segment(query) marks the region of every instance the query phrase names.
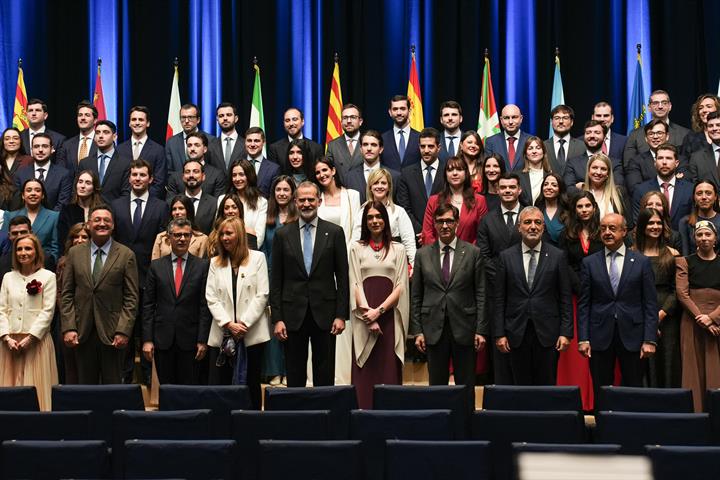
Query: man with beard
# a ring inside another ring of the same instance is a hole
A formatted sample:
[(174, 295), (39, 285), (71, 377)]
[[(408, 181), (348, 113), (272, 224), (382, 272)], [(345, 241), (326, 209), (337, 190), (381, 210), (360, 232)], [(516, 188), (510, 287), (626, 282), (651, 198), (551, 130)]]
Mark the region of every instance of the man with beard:
[(216, 110), (216, 116), (218, 124), (221, 130), (219, 141), (215, 140), (209, 142), (209, 155), (214, 159), (222, 159), (219, 165), (212, 165), (217, 168), (222, 165), (223, 171), (227, 172), (229, 167), (236, 161), (245, 158), (245, 139), (237, 132), (236, 127), (239, 119), (235, 105), (228, 102), (224, 102), (219, 104)]
[[(166, 162), (168, 177), (175, 173), (181, 173), (185, 161), (189, 155), (187, 144), (187, 139), (191, 133), (202, 133), (205, 137), (205, 147), (207, 147), (211, 139), (216, 142), (217, 138), (198, 129), (201, 120), (200, 111), (197, 105), (193, 104), (185, 104), (181, 106), (179, 115), (181, 123), (182, 131), (176, 134), (167, 140), (165, 148)], [(222, 157), (215, 160), (208, 158), (206, 162), (219, 168), (222, 163)]]
[(443, 102), (440, 106), (440, 122), (443, 128), (440, 145), (439, 159), (444, 162), (451, 156), (459, 156), (459, 149), (461, 136), (462, 132), (460, 126), (463, 120), (462, 113), (462, 108), (458, 102), (450, 100)]
[(202, 188), (205, 180), (205, 166), (198, 160), (188, 159), (183, 168), (182, 180), (184, 187), (184, 195), (192, 200), (195, 212), (195, 223), (197, 228), (206, 235), (209, 235), (212, 230), (217, 206), (217, 197), (208, 193)]
[(381, 155), (381, 163), (388, 168), (399, 172), (402, 168), (420, 162), (419, 145), (419, 133), (410, 127), (410, 121), (411, 103), (407, 96), (401, 95), (395, 95), (390, 101), (388, 112), (389, 116), (393, 119), (393, 127), (382, 134), (384, 148)]
[(305, 124), (303, 112), (299, 108), (291, 107), (284, 112), (283, 119), (283, 124), (286, 134), (283, 138), (271, 144), (268, 151), (268, 159), (279, 165), (282, 171), (286, 170), (286, 163), (289, 143), (293, 140), (300, 139), (304, 139), (311, 155), (310, 160), (313, 164), (315, 160), (323, 155), (323, 149), (319, 144), (308, 138), (304, 137), (302, 130)]
[(44, 183), (46, 204), (55, 211), (60, 211), (70, 200), (72, 193), (72, 179), (68, 170), (59, 165), (52, 163), (51, 158), (54, 151), (51, 135), (45, 133), (37, 133), (33, 136), (31, 153), (34, 161), (32, 164), (19, 168), (14, 177), (18, 191), (27, 179), (36, 178)]
[(566, 105), (558, 105), (551, 110), (551, 124), (553, 131), (553, 135), (548, 139), (543, 142), (545, 146), (552, 171), (561, 175), (563, 174), (568, 159), (581, 155), (585, 150), (585, 146), (581, 140), (573, 138), (570, 133), (574, 123), (575, 114), (572, 108)]
[(97, 121), (98, 113), (96, 107), (85, 99), (76, 106), (76, 120), (79, 131), (78, 135), (65, 140), (57, 150), (56, 157), (56, 162), (71, 172), (73, 176), (75, 175), (79, 162), (88, 157), (96, 157), (97, 153), (97, 146), (94, 140), (95, 132), (95, 122)]
[[(569, 193), (572, 194), (582, 190), (589, 160), (591, 156), (597, 153), (601, 153), (602, 147), (607, 130), (603, 123), (596, 120), (590, 120), (585, 124), (584, 131), (584, 141), (586, 150), (583, 154), (568, 160), (563, 176), (566, 185)], [(622, 164), (620, 159), (612, 158), (614, 180), (616, 185), (623, 185), (624, 178)]]
[(607, 131), (604, 142), (601, 148), (601, 152), (612, 158), (622, 159), (625, 145), (627, 141), (627, 136), (619, 134), (612, 130), (612, 126), (614, 122), (614, 116), (612, 106), (604, 101), (600, 101), (594, 107), (591, 119), (599, 121), (606, 127)]
[[(206, 160), (208, 157), (208, 137), (203, 133), (199, 132), (189, 133), (186, 140), (188, 160), (195, 160), (204, 166), (205, 179), (203, 183), (205, 192), (217, 197), (225, 193), (227, 186), (227, 176), (224, 172), (210, 165)], [(181, 170), (172, 174), (169, 180), (167, 188), (169, 198), (182, 192), (182, 186), (183, 168)]]
[(357, 105), (351, 104), (345, 104), (342, 108), (341, 118), (342, 122), (343, 134), (339, 137), (334, 139), (327, 144), (327, 149), (326, 156), (334, 161), (336, 169), (342, 183), (344, 183), (345, 177), (350, 169), (362, 163), (362, 159), (361, 150), (359, 142), (360, 138), (360, 128), (363, 123), (362, 113)]
[(644, 181), (654, 178), (656, 176), (655, 165), (655, 161), (658, 147), (667, 142), (669, 138), (667, 124), (658, 119), (654, 119), (644, 126), (645, 137), (646, 141), (650, 148), (649, 150), (640, 154), (625, 164), (625, 184), (630, 194), (633, 194), (636, 186)]

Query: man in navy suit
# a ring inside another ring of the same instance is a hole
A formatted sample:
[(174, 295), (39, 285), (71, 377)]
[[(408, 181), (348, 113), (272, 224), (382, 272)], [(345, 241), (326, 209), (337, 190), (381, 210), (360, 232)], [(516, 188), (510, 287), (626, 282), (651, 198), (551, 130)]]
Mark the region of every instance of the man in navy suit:
[(259, 127), (250, 127), (245, 133), (245, 149), (247, 152), (247, 158), (253, 165), (256, 171), (258, 182), (258, 188), (265, 197), (269, 197), (273, 180), (280, 174), (280, 168), (278, 164), (268, 161), (264, 156), (264, 150), (266, 139), (264, 131)]
[(709, 112), (706, 118), (706, 129), (711, 142), (706, 147), (694, 152), (689, 160), (688, 171), (688, 177), (690, 181), (703, 180), (709, 180), (713, 181), (715, 185), (720, 185), (720, 171), (717, 160), (720, 155), (720, 112)]
[[(209, 164), (208, 145), (208, 138), (203, 132), (194, 132), (189, 134), (186, 141), (187, 147), (187, 160), (196, 160), (204, 166), (205, 179), (203, 182), (203, 190), (211, 195), (218, 197), (226, 192), (228, 178), (224, 170), (221, 170)], [(168, 181), (167, 190), (169, 199), (175, 195), (181, 194), (183, 190), (183, 170), (171, 174)]]
[(130, 109), (129, 116), (129, 126), (132, 132), (131, 137), (124, 142), (118, 145), (118, 151), (120, 155), (135, 160), (141, 158), (146, 161), (151, 165), (153, 172), (153, 181), (150, 187), (150, 194), (157, 198), (164, 199), (166, 194), (165, 187), (167, 180), (167, 172), (165, 152), (162, 146), (148, 137), (147, 132), (150, 125), (149, 109), (144, 106), (134, 106)]
[(655, 281), (651, 263), (648, 257), (626, 248), (624, 241), (627, 231), (624, 216), (612, 213), (602, 218), (600, 225), (601, 238), (605, 248), (601, 251), (587, 257), (582, 261), (581, 289), (578, 307), (578, 340), (580, 353), (589, 359), (595, 397), (599, 398), (600, 387), (613, 384), (616, 359), (620, 364), (623, 386), (642, 387), (644, 360), (655, 353), (657, 337), (658, 309)]
[[(165, 148), (166, 165), (169, 178), (174, 173), (182, 173), (183, 168), (185, 161), (188, 157), (186, 148), (186, 141), (189, 134), (199, 132), (206, 136), (206, 145), (217, 138), (207, 133), (202, 131), (198, 128), (201, 121), (200, 111), (197, 105), (193, 104), (185, 104), (181, 106), (179, 117), (180, 116), (182, 131), (174, 135), (167, 140)], [(213, 159), (208, 158), (206, 162), (217, 167)], [(223, 161), (219, 158), (218, 163)]]
[(48, 117), (47, 105), (44, 101), (36, 98), (31, 98), (28, 102), (26, 109), (29, 127), (21, 132), (21, 139), (25, 152), (29, 154), (32, 149), (32, 139), (36, 134), (45, 133), (50, 136), (55, 151), (59, 151), (65, 138), (65, 136), (46, 127), (45, 123)]
[(670, 210), (671, 228), (678, 232), (681, 219), (690, 213), (693, 203), (693, 183), (677, 177), (677, 169), (679, 165), (679, 155), (677, 147), (671, 144), (667, 143), (658, 147), (655, 158), (655, 177), (637, 185), (633, 194), (633, 220), (635, 221), (639, 212), (640, 199), (649, 191), (657, 191), (663, 193), (668, 199)]
[(96, 158), (98, 146), (95, 141), (95, 127), (98, 115), (97, 108), (87, 100), (80, 101), (76, 108), (76, 120), (79, 131), (79, 134), (64, 141), (61, 147), (57, 148), (56, 158), (56, 162), (71, 172), (71, 175), (75, 175), (79, 164), (82, 160), (89, 157)]
[[(596, 120), (588, 120), (584, 127), (584, 140), (586, 151), (581, 155), (569, 159), (566, 165), (563, 177), (569, 193), (573, 194), (583, 189), (589, 158), (598, 153), (602, 153), (602, 147), (607, 130), (605, 126), (600, 122)], [(613, 167), (613, 173), (615, 184), (619, 186), (623, 184), (624, 180), (623, 167), (620, 159), (610, 157)]]
[[(120, 155), (115, 146), (117, 128), (114, 123), (108, 120), (101, 120), (96, 123), (94, 137), (98, 152), (84, 159), (79, 163), (77, 171), (91, 170), (99, 177), (102, 188), (101, 194), (104, 201), (109, 203), (129, 192), (128, 176), (131, 158)], [(64, 144), (69, 145), (70, 141)]]
[[(345, 185), (347, 188), (359, 191), (361, 204), (366, 201), (366, 194), (367, 180), (371, 172), (381, 168), (385, 168), (390, 172), (394, 185), (398, 185), (400, 178), (400, 172), (390, 168), (382, 162), (381, 155), (384, 150), (383, 136), (377, 130), (368, 130), (361, 135), (360, 140), (362, 151), (363, 163), (352, 168), (346, 176)], [(397, 195), (397, 188), (393, 188), (393, 196)]]
[(33, 164), (22, 167), (18, 170), (14, 178), (19, 190), (28, 179), (35, 178), (42, 181), (44, 185), (47, 205), (55, 211), (60, 211), (70, 200), (72, 192), (72, 179), (69, 172), (64, 168), (49, 161), (54, 150), (51, 136), (47, 133), (37, 133), (33, 136), (32, 147)]
[(462, 133), (460, 126), (463, 120), (462, 111), (462, 107), (458, 102), (450, 100), (443, 102), (440, 106), (440, 122), (443, 128), (442, 136), (440, 146), (439, 159), (444, 162), (451, 156), (459, 156), (459, 147)]
[(324, 152), (322, 147), (316, 142), (304, 136), (303, 131), (304, 123), (304, 113), (298, 108), (294, 107), (290, 107), (283, 113), (283, 125), (286, 135), (282, 138), (270, 145), (268, 151), (268, 159), (280, 166), (282, 171), (286, 171), (287, 152), (290, 141), (298, 139), (304, 139), (307, 147), (311, 154), (311, 161), (314, 162), (318, 158), (322, 157)]
[(653, 119), (643, 127), (644, 129), (646, 141), (651, 150), (642, 153), (631, 159), (624, 165), (625, 173), (625, 185), (629, 193), (632, 195), (637, 185), (644, 181), (652, 179), (656, 177), (655, 165), (655, 161), (657, 154), (657, 148), (661, 145), (667, 143), (669, 137), (667, 125), (659, 119)]
[(558, 354), (568, 348), (573, 334), (573, 325), (570, 282), (567, 270), (567, 262), (563, 251), (541, 241), (544, 230), (543, 213), (537, 207), (529, 206), (520, 211), (519, 231), (523, 241), (501, 252), (495, 279), (495, 298), (494, 333), (496, 347), (503, 353), (509, 353), (515, 385), (556, 385)]
[(612, 126), (614, 122), (614, 116), (612, 106), (604, 100), (595, 104), (591, 119), (599, 121), (607, 128), (607, 133), (601, 151), (612, 158), (622, 159), (627, 137), (624, 135), (619, 134), (612, 130)]
[(390, 101), (388, 112), (389, 116), (393, 119), (393, 127), (382, 134), (382, 139), (385, 146), (381, 159), (383, 165), (399, 172), (403, 167), (420, 162), (419, 145), (419, 133), (410, 127), (410, 120), (411, 106), (410, 101), (407, 96), (401, 95), (394, 95)]
[(236, 128), (239, 119), (235, 105), (228, 102), (223, 102), (218, 105), (216, 109), (216, 118), (221, 131), (221, 135), (217, 140), (213, 139), (209, 142), (209, 153), (212, 158), (221, 160), (220, 164), (213, 165), (217, 168), (224, 167), (220, 170), (227, 172), (230, 165), (246, 156), (245, 147), (245, 140), (238, 132)]
[(505, 161), (506, 171), (521, 171), (524, 166), (523, 151), (525, 143), (530, 135), (521, 130), (523, 116), (518, 106), (513, 104), (508, 104), (502, 109), (500, 120), (503, 131), (488, 138), (485, 143), (485, 150), (486, 156), (495, 153), (500, 154)]

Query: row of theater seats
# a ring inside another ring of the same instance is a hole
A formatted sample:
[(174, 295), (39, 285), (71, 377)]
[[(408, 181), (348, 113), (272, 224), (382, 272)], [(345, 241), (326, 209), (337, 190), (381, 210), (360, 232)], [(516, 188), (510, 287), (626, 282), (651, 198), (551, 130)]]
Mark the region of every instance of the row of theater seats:
[[(264, 412), (248, 411), (249, 401), (245, 387), (197, 387), (161, 386), (159, 412), (145, 412), (139, 387), (130, 385), (105, 387), (59, 386), (53, 392), (53, 412), (17, 411), (32, 408), (33, 389), (0, 389), (0, 432), (3, 478), (303, 478), (396, 479), (404, 478), (513, 479), (515, 451), (560, 451), (600, 455), (625, 454), (649, 455), (655, 466), (656, 478), (720, 478), (718, 437), (720, 430), (713, 428), (717, 415), (692, 413), (692, 396), (687, 390), (610, 389), (604, 392), (599, 405), (616, 407), (596, 415), (597, 428), (586, 430), (578, 392), (572, 388), (485, 387), (482, 411), (471, 411), (472, 400), (463, 387), (416, 387), (376, 386), (374, 410), (358, 411), (353, 387), (322, 387), (310, 389), (267, 389)], [(709, 405), (720, 400), (720, 392), (709, 392)], [(662, 445), (646, 451), (646, 445)]]

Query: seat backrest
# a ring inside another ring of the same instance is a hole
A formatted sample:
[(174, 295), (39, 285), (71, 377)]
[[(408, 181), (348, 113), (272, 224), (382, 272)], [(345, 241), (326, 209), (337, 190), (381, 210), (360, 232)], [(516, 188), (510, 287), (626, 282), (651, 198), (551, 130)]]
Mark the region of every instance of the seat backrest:
[(484, 387), (482, 406), (484, 410), (545, 411), (582, 411), (582, 404), (579, 387), (575, 386), (521, 386), (499, 385), (489, 385)]
[(720, 389), (714, 389), (706, 391), (705, 406), (706, 412), (710, 414), (710, 416), (715, 443), (720, 444)]
[(39, 411), (39, 403), (35, 386), (21, 386), (19, 387), (0, 387), (0, 411)]
[(260, 445), (260, 463), (262, 467), (258, 478), (264, 480), (314, 480), (319, 478), (353, 480), (362, 480), (362, 476), (361, 441), (309, 441), (261, 440)]
[(446, 478), (456, 480), (489, 480), (491, 476), (491, 462), (489, 441), (426, 441), (404, 440), (386, 440), (385, 471), (387, 479), (397, 479), (410, 478), (414, 480), (431, 480), (439, 478)]
[(651, 461), (655, 480), (676, 480), (715, 479), (720, 478), (720, 447), (716, 446), (649, 446), (645, 448)]
[(108, 449), (105, 441), (24, 441), (13, 440), (2, 442), (3, 472), (2, 478), (92, 478), (97, 479), (110, 478), (110, 462)]
[(91, 426), (91, 411), (57, 412), (20, 412), (0, 412), (0, 441), (9, 440), (87, 440), (92, 439)]
[(124, 447), (126, 464), (125, 469), (125, 478), (154, 478), (215, 479), (228, 479), (237, 478), (236, 469), (237, 463), (246, 460), (245, 455), (239, 456), (235, 442), (231, 440), (144, 440), (134, 439), (125, 441)]
[(629, 387), (602, 386), (597, 404), (597, 411), (610, 411), (672, 413), (694, 413), (692, 390), (679, 388), (651, 388)]

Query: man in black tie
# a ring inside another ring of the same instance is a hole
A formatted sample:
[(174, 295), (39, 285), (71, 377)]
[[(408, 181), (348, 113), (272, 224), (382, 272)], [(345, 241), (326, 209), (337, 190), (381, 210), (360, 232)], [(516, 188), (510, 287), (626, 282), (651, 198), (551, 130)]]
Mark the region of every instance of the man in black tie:
[[(203, 187), (206, 192), (216, 197), (224, 194), (227, 186), (227, 176), (224, 170), (213, 167), (207, 160), (211, 157), (208, 153), (208, 136), (201, 132), (195, 132), (187, 135), (186, 145), (187, 147), (187, 158), (200, 162), (204, 168), (205, 179), (203, 183)], [(183, 164), (183, 168), (171, 175), (168, 182), (167, 190), (170, 197), (182, 193), (182, 181), (184, 168)]]
[[(45, 199), (48, 206), (56, 211), (60, 211), (70, 200), (72, 193), (72, 184), (73, 180), (67, 169), (51, 162), (52, 155), (54, 149), (51, 137), (48, 133), (37, 133), (33, 136), (32, 145), (32, 155), (34, 162), (19, 169), (14, 176), (16, 185), (20, 190), (25, 181), (35, 178), (43, 182), (45, 190)], [(66, 239), (59, 239), (61, 243)]]
[[(196, 228), (208, 236), (212, 230), (217, 208), (217, 198), (204, 190), (203, 187), (205, 179), (205, 166), (199, 160), (188, 159), (184, 164), (182, 180), (184, 188), (184, 195), (192, 200), (194, 208)], [(172, 202), (172, 196), (167, 200)]]
[(228, 172), (228, 167), (238, 160), (245, 158), (245, 140), (237, 131), (236, 127), (239, 119), (235, 105), (228, 102), (223, 102), (218, 105), (216, 109), (216, 117), (218, 125), (221, 130), (221, 135), (219, 139), (212, 139), (209, 144), (209, 157), (215, 159), (220, 159), (223, 172)]
[(558, 105), (551, 110), (550, 116), (553, 135), (548, 139), (543, 142), (545, 146), (552, 171), (562, 176), (565, 168), (566, 162), (569, 159), (582, 154), (585, 150), (583, 141), (571, 137), (571, 130), (574, 124), (574, 120), (575, 116), (574, 111), (570, 106), (564, 105)]
[(450, 100), (443, 102), (440, 106), (440, 122), (443, 128), (442, 137), (440, 144), (441, 148), (439, 154), (440, 160), (444, 162), (450, 157), (459, 155), (459, 145), (462, 132), (460, 126), (463, 120), (462, 111), (462, 107), (458, 102)]
[(266, 139), (264, 131), (259, 127), (250, 127), (245, 133), (245, 149), (247, 152), (247, 159), (254, 166), (257, 177), (257, 186), (261, 193), (267, 198), (271, 193), (270, 191), (274, 180), (280, 173), (280, 166), (273, 162), (267, 160), (264, 156), (264, 150)]

